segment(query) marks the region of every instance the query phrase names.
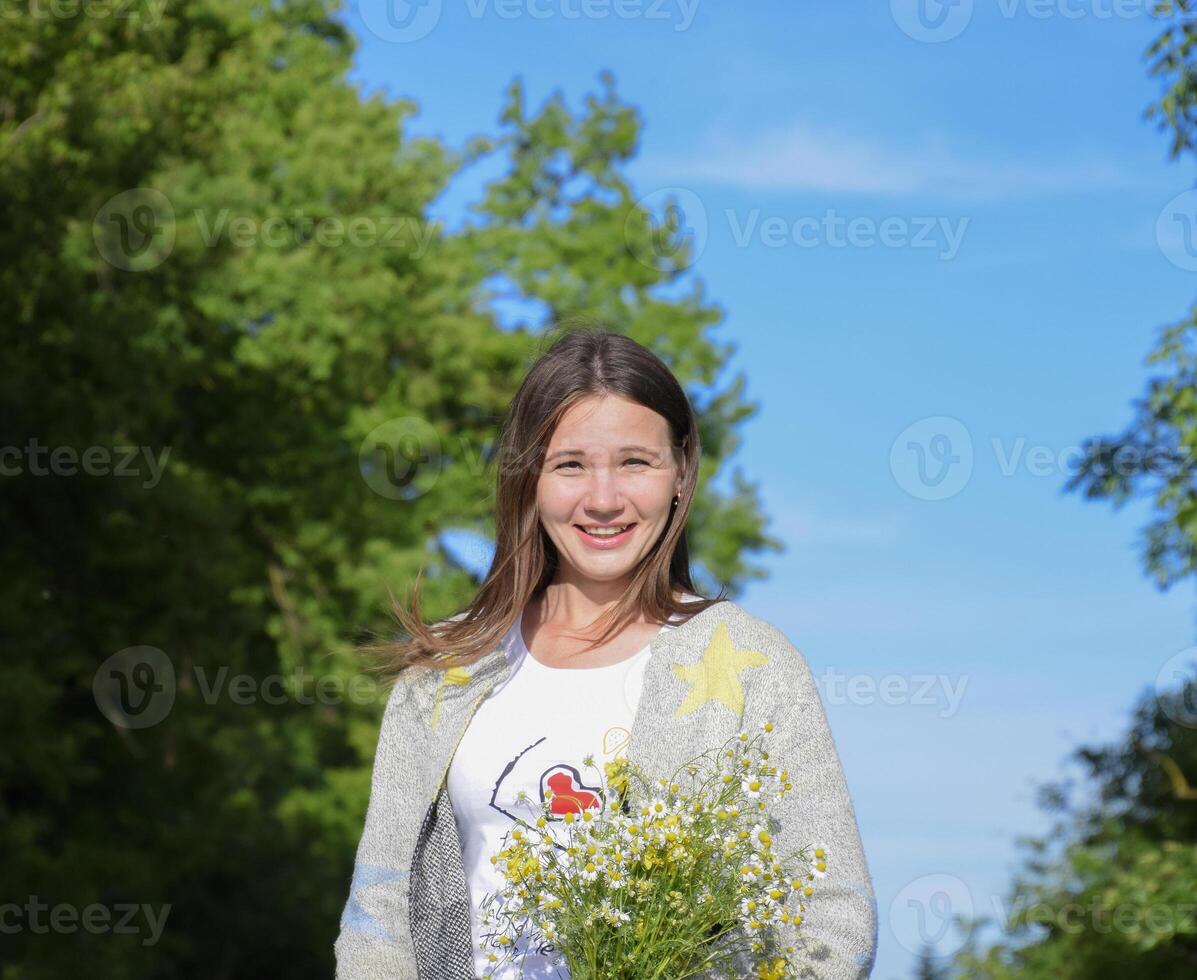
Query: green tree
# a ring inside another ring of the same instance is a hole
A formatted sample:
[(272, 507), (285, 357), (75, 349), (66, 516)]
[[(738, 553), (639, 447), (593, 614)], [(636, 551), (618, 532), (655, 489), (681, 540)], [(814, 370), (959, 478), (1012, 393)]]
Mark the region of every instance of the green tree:
[[(1118, 508), (1135, 496), (1151, 497), (1156, 517), (1144, 530), (1144, 559), (1147, 571), (1163, 589), (1197, 570), (1197, 391), (1197, 359), (1193, 350), (1197, 332), (1197, 305), (1185, 319), (1164, 329), (1157, 347), (1146, 358), (1145, 365), (1160, 365), (1166, 373), (1149, 379), (1147, 395), (1135, 401), (1135, 416), (1122, 433), (1086, 439), (1081, 463), (1066, 485), (1068, 491), (1082, 490), (1087, 499), (1107, 499)], [(1163, 80), (1164, 94), (1147, 108), (1145, 116), (1171, 132), (1170, 154), (1174, 159), (1197, 150), (1197, 19), (1193, 14), (1193, 0), (1159, 0), (1156, 11), (1166, 25), (1147, 50), (1151, 75)]]
[(947, 973), (937, 958), (934, 947), (925, 943), (920, 949), (917, 957), (914, 974), (915, 980), (948, 980)]
[[(576, 118), (557, 99), (526, 119), (515, 83), (497, 134), (455, 149), (407, 133), (415, 102), (366, 98), (346, 80), (355, 46), (332, 0), (214, 0), (70, 9), (3, 0), (0, 21), (0, 317), (5, 383), (1, 386), (5, 656), (0, 661), (0, 894), (21, 904), (147, 906), (166, 920), (158, 938), (139, 916), (140, 933), (19, 930), (0, 947), (5, 977), (56, 977), (81, 968), (105, 977), (229, 977), (274, 972), (325, 978), (364, 813), (384, 690), (367, 684), (353, 646), (367, 634), (389, 631), (388, 589), (402, 592), (422, 567), (428, 616), (458, 609), (476, 583), (444, 544), (443, 531), (461, 527), (486, 533), (496, 423), (541, 340), (540, 324), (503, 325), (495, 304), (495, 268), (555, 314), (592, 312), (661, 351), (700, 404), (708, 478), (736, 446), (735, 426), (752, 411), (741, 401), (742, 381), (715, 383), (729, 353), (702, 333), (722, 315), (697, 297), (659, 298), (684, 271), (666, 249), (660, 269), (634, 260), (634, 229), (648, 223), (618, 169), (634, 153), (640, 120), (614, 97), (610, 81)], [(746, 554), (771, 547), (753, 491), (738, 475), (734, 496), (705, 491), (694, 516), (694, 552), (708, 575), (736, 590), (759, 573)], [(507, 164), (479, 202), (478, 223), (453, 231), (428, 219), (441, 193), (467, 167), (491, 153)], [(529, 220), (549, 165), (545, 147), (574, 161), (595, 188), (623, 188), (616, 203), (573, 201), (539, 222)], [(157, 649), (167, 665), (147, 684), (130, 662), (147, 654), (132, 647)], [(167, 706), (155, 724), (129, 726)]]
[[(1040, 804), (1058, 817), (1046, 837), (1022, 839), (1029, 856), (1007, 899), (1001, 939), (985, 948), (973, 940), (957, 955), (952, 966), (960, 977), (1000, 980), (1017, 977), (1107, 980), (1138, 976), (1172, 980), (1191, 977), (1197, 967), (1197, 790), (1184, 774), (1197, 772), (1197, 684), (1190, 676), (1175, 689), (1143, 693), (1126, 737), (1111, 745), (1078, 748), (1073, 757), (1082, 769), (1082, 785), (1067, 780), (1048, 784), (1040, 789)], [(993, 920), (985, 918), (963, 924), (974, 939)]]

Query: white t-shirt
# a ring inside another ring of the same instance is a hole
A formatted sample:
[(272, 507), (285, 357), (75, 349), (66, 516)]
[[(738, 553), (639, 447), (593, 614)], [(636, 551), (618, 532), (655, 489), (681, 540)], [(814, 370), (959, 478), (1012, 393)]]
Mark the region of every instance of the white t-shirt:
[[(567, 810), (600, 805), (604, 763), (625, 754), (649, 658), (649, 645), (617, 664), (588, 668), (559, 668), (543, 665), (530, 654), (524, 640), (521, 617), (500, 641), (513, 670), (479, 705), (457, 747), (448, 772), (448, 789), (459, 832), (471, 902), (472, 936), (476, 974), (481, 978), (492, 965), (479, 944), (484, 938), (488, 949), (507, 961), (495, 967), (495, 980), (515, 980), (522, 975), (525, 980), (568, 980), (567, 966), (551, 943), (520, 940), (513, 956), (494, 943), (495, 925), (483, 936), (481, 900), (504, 886), (504, 878), (489, 858), (502, 848), (504, 835), (514, 826), (516, 814), (529, 823), (538, 816), (548, 788), (561, 815)], [(554, 835), (564, 845), (569, 831), (554, 828)], [(583, 759), (592, 753), (594, 767), (585, 767)], [(519, 790), (526, 792), (526, 802), (518, 802)], [(666, 623), (660, 633), (675, 626)]]

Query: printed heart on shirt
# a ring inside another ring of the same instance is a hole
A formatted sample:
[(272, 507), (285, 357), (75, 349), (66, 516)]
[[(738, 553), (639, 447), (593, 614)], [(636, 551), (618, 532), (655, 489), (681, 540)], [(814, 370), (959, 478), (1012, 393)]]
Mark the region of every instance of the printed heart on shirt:
[(601, 787), (587, 787), (581, 781), (578, 771), (571, 766), (557, 765), (545, 771), (541, 778), (541, 800), (548, 798), (547, 790), (552, 792), (549, 808), (550, 814), (562, 816), (566, 813), (581, 813), (584, 809), (601, 808)]

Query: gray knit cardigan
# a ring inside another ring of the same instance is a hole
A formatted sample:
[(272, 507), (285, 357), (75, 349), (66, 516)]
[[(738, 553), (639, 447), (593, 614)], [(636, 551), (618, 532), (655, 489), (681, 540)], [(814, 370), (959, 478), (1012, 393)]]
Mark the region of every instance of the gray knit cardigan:
[[(782, 632), (728, 599), (710, 606), (653, 639), (626, 755), (651, 775), (667, 775), (705, 749), (716, 747), (741, 730), (754, 734), (765, 719), (775, 723), (767, 742), (771, 763), (789, 772), (793, 790), (769, 806), (781, 824), (773, 842), (778, 854), (818, 844), (829, 853), (826, 876), (815, 882), (797, 938), (789, 934), (800, 975), (825, 980), (862, 980), (872, 972), (877, 940), (877, 902), (838, 754), (808, 663)], [(501, 646), (471, 664), (446, 671), (428, 667), (404, 671), (388, 696), (375, 755), (370, 798), (335, 949), (337, 980), (474, 980), (470, 902), (460, 843), (445, 776), (458, 744), (478, 704), (513, 669)]]

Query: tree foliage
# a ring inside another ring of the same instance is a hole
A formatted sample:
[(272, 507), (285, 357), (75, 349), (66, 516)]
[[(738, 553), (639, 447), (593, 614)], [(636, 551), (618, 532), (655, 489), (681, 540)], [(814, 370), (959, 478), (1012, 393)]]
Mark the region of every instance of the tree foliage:
[[(1197, 569), (1197, 385), (1197, 309), (1195, 305), (1185, 319), (1162, 330), (1158, 345), (1144, 361), (1147, 366), (1160, 365), (1165, 373), (1150, 378), (1146, 395), (1134, 401), (1135, 416), (1122, 433), (1086, 439), (1079, 468), (1066, 485), (1068, 491), (1082, 490), (1087, 499), (1107, 499), (1117, 507), (1136, 496), (1151, 497), (1156, 517), (1144, 530), (1144, 559), (1148, 573), (1165, 589)], [(1178, 158), (1197, 150), (1194, 139), (1197, 108), (1197, 24), (1192, 0), (1161, 0), (1156, 9), (1165, 26), (1147, 50), (1151, 75), (1161, 78), (1164, 88), (1160, 98), (1144, 114), (1172, 132), (1171, 155)]]
[[(495, 132), (456, 148), (408, 133), (416, 102), (365, 96), (346, 80), (355, 47), (332, 0), (192, 0), (188, 3), (51, 6), (5, 1), (0, 24), (0, 332), (4, 352), (2, 602), (7, 650), (0, 664), (0, 834), (4, 899), (74, 908), (148, 906), (167, 916), (160, 938), (108, 930), (23, 928), (6, 936), (0, 954), (5, 977), (57, 977), (80, 967), (104, 977), (330, 976), (333, 944), (367, 800), (384, 690), (362, 674), (354, 643), (389, 631), (388, 590), (402, 594), (422, 567), (427, 615), (438, 618), (460, 607), (477, 583), (443, 543), (448, 529), (488, 530), (496, 427), (551, 318), (583, 311), (659, 350), (701, 406), (708, 479), (737, 447), (736, 426), (754, 410), (742, 400), (743, 381), (716, 378), (732, 351), (708, 335), (723, 314), (686, 282), (686, 255), (668, 249), (658, 265), (637, 261), (630, 231), (646, 221), (620, 168), (635, 154), (641, 122), (607, 78), (576, 114), (557, 96), (529, 114), (518, 79), (507, 92)], [(706, 576), (736, 590), (761, 572), (749, 555), (772, 547), (753, 487), (737, 473), (731, 495), (704, 488), (692, 519), (692, 551)], [(429, 217), (450, 184), (485, 159), (501, 164), (466, 222), (453, 230)], [(130, 704), (170, 707), (144, 728), (115, 722), (100, 708), (118, 680)], [(148, 687), (128, 666), (129, 647), (159, 650), (168, 668)], [(545, 306), (542, 322), (505, 323), (496, 291)], [(417, 440), (401, 480), (376, 450), (390, 435), (394, 452)]]
[[(1029, 855), (999, 918), (978, 918), (963, 925), (973, 940), (955, 959), (956, 976), (997, 980), (1018, 977), (1100, 980), (1137, 976), (1174, 980), (1192, 976), (1197, 964), (1197, 790), (1184, 774), (1197, 772), (1197, 684), (1190, 676), (1174, 689), (1143, 693), (1128, 734), (1114, 745), (1078, 748), (1073, 757), (1082, 770), (1082, 781), (1066, 780), (1046, 785), (1040, 791), (1041, 806), (1058, 816), (1048, 836), (1022, 840)], [(982, 949), (978, 938), (983, 930), (995, 925), (1002, 931), (1001, 939)]]

